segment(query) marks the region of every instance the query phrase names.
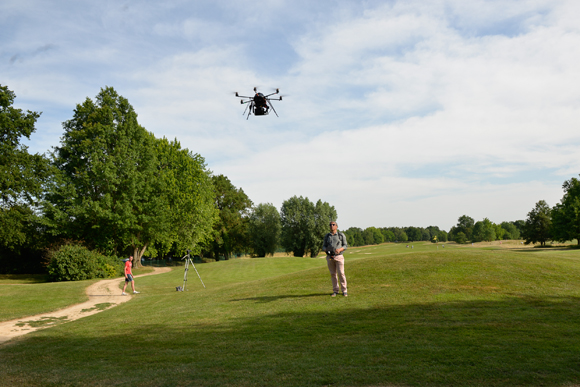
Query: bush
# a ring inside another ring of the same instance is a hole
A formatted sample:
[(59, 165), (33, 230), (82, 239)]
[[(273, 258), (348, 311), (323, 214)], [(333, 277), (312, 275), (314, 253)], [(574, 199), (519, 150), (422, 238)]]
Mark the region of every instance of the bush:
[(68, 244), (63, 246), (56, 250), (49, 253), (50, 260), (47, 268), (50, 280), (55, 281), (74, 281), (91, 279), (96, 278), (108, 278), (118, 276), (122, 274), (123, 266), (120, 260), (115, 257), (107, 257), (84, 247), (79, 245)]

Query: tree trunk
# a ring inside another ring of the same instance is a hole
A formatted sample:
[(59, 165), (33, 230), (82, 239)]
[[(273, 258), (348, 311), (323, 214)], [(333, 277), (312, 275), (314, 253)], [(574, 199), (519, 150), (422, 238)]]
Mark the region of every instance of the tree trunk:
[(141, 260), (142, 257), (148, 245), (148, 243), (147, 243), (142, 247), (144, 248), (140, 249), (136, 246), (133, 246), (134, 253), (133, 254), (134, 259), (133, 262), (133, 266), (134, 268), (138, 268), (142, 267)]

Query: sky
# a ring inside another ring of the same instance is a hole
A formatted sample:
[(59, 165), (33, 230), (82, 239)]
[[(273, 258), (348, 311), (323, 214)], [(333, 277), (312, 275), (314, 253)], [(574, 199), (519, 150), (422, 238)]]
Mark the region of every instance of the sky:
[[(47, 153), (60, 144), (63, 122), (72, 118), (75, 107), (110, 85), (133, 105), (140, 124), (159, 138), (178, 139), (183, 147), (203, 156), (211, 173), (226, 175), (236, 187), (242, 188), (254, 204), (271, 203), (277, 207), (294, 195), (327, 202), (337, 210), (339, 227), (439, 226), (448, 231), (462, 215), (499, 222), (523, 219), (540, 199), (553, 206), (563, 197), (562, 183), (580, 174), (580, 23), (580, 2), (573, 0), (517, 0), (293, 1), (167, 0), (161, 1), (3, 0), (0, 4), (0, 83), (16, 93), (15, 108), (42, 112), (30, 141), (24, 141), (31, 153)], [(248, 117), (234, 92), (252, 96), (254, 86), (265, 93), (279, 87), (284, 99), (273, 103), (279, 116)]]

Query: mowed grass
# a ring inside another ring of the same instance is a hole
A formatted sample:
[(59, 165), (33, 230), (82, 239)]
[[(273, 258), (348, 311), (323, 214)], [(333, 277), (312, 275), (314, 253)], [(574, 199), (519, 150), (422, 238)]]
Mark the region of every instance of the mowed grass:
[[(86, 288), (98, 280), (64, 282), (47, 282), (47, 276), (43, 275), (0, 275), (0, 321), (4, 321), (55, 311), (68, 306), (86, 301), (88, 297), (85, 292)], [(150, 268), (144, 268), (133, 271), (136, 274), (143, 274), (153, 270)]]
[(492, 249), (414, 244), (414, 248), (389, 244), (348, 250), (346, 266), (350, 297), (330, 298), (331, 286), (324, 259), (296, 258), (243, 259), (196, 265), (207, 287), (203, 289), (193, 269), (189, 272), (188, 292), (175, 292), (175, 287), (183, 284), (183, 270), (136, 279), (137, 287), (142, 293), (129, 302), (89, 317), (26, 335), (0, 347), (0, 385), (183, 386), (570, 386), (580, 384), (580, 250), (521, 250)]

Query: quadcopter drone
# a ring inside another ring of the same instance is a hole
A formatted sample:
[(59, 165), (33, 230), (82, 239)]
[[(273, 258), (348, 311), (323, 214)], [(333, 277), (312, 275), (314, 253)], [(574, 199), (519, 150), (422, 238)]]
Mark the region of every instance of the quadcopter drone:
[(236, 91), (235, 96), (242, 98), (240, 102), (242, 104), (249, 104), (244, 111), (242, 115), (245, 115), (247, 109), (248, 111), (247, 120), (252, 112), (256, 116), (263, 116), (269, 114), (269, 109), (271, 108), (278, 118), (277, 113), (274, 108), (270, 101), (282, 101), (282, 95), (278, 98), (268, 98), (275, 94), (279, 94), (279, 88), (273, 93), (266, 95), (260, 92), (258, 92), (256, 87), (254, 87), (255, 94), (253, 97), (245, 96), (241, 96)]

